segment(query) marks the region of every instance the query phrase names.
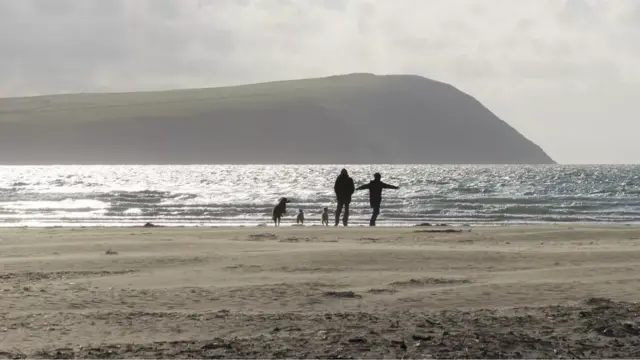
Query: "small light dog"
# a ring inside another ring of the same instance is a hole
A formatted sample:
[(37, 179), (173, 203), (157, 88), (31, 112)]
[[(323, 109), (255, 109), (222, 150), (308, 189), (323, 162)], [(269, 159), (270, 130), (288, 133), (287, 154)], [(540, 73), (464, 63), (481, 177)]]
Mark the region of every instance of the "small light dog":
[(322, 213), (322, 225), (325, 226), (329, 226), (329, 216), (328, 209), (329, 208), (325, 207)]

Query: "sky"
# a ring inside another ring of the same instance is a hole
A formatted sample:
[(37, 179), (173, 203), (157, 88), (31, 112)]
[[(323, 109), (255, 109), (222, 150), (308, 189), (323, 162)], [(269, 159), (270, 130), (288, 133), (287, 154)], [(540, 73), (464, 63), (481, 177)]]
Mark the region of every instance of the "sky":
[(640, 163), (640, 0), (133, 0), (0, 0), (0, 97), (26, 96), (58, 93), (130, 91), (220, 86), (361, 72), (381, 74), (415, 74), (451, 84), (477, 98), (494, 113), (544, 149), (555, 160), (561, 163)]

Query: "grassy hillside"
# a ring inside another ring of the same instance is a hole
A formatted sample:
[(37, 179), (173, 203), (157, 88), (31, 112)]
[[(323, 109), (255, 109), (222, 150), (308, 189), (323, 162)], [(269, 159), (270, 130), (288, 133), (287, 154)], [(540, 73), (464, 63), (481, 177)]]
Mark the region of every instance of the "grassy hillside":
[(338, 76), (323, 78), (283, 81), (215, 88), (145, 92), (57, 95), (20, 98), (8, 98), (0, 99), (0, 122), (25, 121), (36, 122), (41, 119), (63, 123), (110, 119), (125, 120), (135, 117), (166, 115), (187, 116), (191, 114), (213, 109), (242, 108), (261, 108), (293, 99), (311, 99), (315, 101), (332, 101), (338, 93), (355, 95), (374, 92), (381, 83), (381, 77), (368, 74), (354, 74), (346, 76)]
[(82, 94), (0, 99), (0, 163), (238, 163), (552, 163), (551, 159), (539, 148), (494, 115), (477, 101), (449, 85), (410, 75), (377, 76), (369, 74), (352, 74), (324, 78), (287, 81), (219, 88), (109, 94)]

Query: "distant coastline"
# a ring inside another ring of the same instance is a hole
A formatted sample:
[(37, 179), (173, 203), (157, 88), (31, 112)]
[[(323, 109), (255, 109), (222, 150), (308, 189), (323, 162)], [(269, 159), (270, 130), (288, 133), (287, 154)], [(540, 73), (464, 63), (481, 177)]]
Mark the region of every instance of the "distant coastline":
[(0, 99), (0, 164), (10, 165), (63, 164), (293, 164), (551, 164), (555, 163), (542, 149), (497, 117), (475, 99), (447, 84), (412, 75), (393, 75), (351, 74), (323, 78), (285, 81), (219, 88), (149, 92), (61, 95)]

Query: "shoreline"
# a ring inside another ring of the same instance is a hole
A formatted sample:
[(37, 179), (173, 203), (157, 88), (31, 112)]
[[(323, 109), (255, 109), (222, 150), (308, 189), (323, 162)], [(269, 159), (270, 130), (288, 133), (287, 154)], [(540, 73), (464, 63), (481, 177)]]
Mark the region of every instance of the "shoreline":
[(563, 226), (536, 226), (473, 227), (461, 232), (442, 232), (440, 227), (328, 227), (177, 228), (173, 227), (79, 228), (0, 228), (0, 339), (0, 356), (40, 358), (64, 357), (89, 358), (176, 358), (192, 357), (249, 358), (358, 357), (518, 358), (527, 357), (636, 357), (640, 341), (639, 304), (634, 302), (640, 297), (640, 229), (634, 226), (614, 225)]
[[(369, 228), (390, 229), (433, 228), (490, 228), (513, 227), (533, 227), (537, 228), (546, 227), (635, 227), (640, 226), (640, 221), (636, 222), (522, 222), (468, 223), (428, 223), (431, 225), (423, 225), (426, 223), (408, 224), (384, 224), (371, 227), (364, 223), (352, 225), (345, 227), (341, 224), (337, 227), (331, 225), (327, 227), (315, 224), (311, 225), (301, 225), (286, 223), (282, 223), (279, 227), (287, 229), (293, 228), (296, 229), (319, 229), (323, 228), (332, 229), (356, 229)], [(64, 223), (52, 225), (32, 225), (0, 223), (0, 232), (4, 229), (71, 229), (75, 228), (90, 229), (118, 229), (145, 228), (145, 222), (140, 222), (140, 224), (119, 224), (89, 223), (85, 224), (77, 223)], [(214, 224), (168, 224), (160, 222), (152, 222), (150, 228), (173, 228), (196, 229), (254, 229), (277, 228), (270, 224), (261, 223), (253, 225), (241, 224), (237, 225), (223, 224), (218, 225)]]

